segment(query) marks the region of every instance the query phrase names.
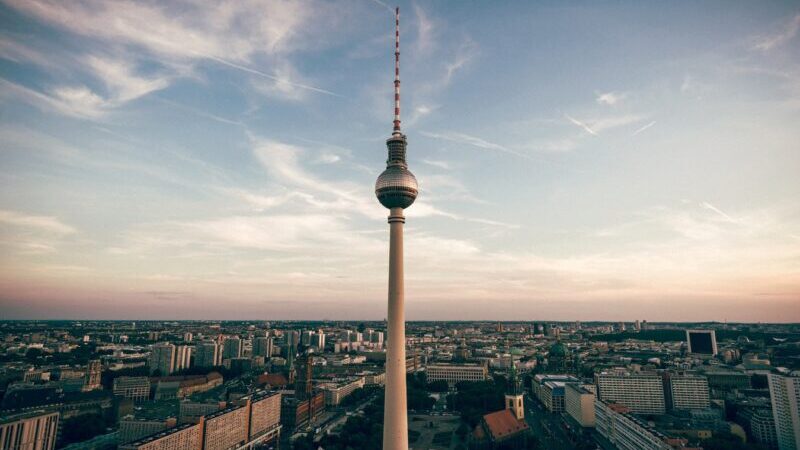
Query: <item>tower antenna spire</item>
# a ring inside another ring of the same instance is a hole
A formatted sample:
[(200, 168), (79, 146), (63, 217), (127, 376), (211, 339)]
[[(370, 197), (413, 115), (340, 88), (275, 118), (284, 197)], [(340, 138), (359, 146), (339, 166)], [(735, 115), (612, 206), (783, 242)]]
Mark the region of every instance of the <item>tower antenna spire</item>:
[(393, 135), (398, 135), (402, 134), (400, 124), (401, 123), (400, 116), (400, 40), (399, 17), (399, 7), (396, 7), (395, 11), (396, 25), (395, 59), (395, 69), (394, 92), (395, 99), (394, 108)]

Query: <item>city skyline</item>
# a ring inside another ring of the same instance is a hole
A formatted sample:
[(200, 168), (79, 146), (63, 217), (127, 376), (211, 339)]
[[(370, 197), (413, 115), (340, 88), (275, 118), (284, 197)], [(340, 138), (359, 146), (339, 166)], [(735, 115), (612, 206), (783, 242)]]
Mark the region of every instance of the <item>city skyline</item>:
[[(423, 194), (407, 214), (406, 319), (597, 320), (800, 322), (800, 153), (800, 129), (800, 10), (789, 2), (648, 5), (596, 3), (427, 4), (399, 2), (404, 11), (403, 120), (413, 152), (408, 155)], [(7, 0), (0, 5), (0, 140), (0, 309), (4, 318), (45, 319), (380, 319), (386, 316), (386, 211), (375, 202), (371, 187), (383, 164), (391, 107), (392, 10), (381, 2), (259, 2), (205, 6), (194, 2), (148, 3), (77, 2), (69, 9), (56, 2)]]

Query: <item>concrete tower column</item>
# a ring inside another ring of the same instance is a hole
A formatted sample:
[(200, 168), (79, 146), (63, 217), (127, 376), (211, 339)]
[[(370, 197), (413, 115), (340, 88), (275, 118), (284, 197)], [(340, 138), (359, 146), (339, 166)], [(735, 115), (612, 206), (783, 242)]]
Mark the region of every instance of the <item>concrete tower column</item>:
[(408, 442), (406, 383), (405, 323), (404, 312), (404, 274), (403, 251), (403, 225), (405, 221), (402, 208), (396, 207), (390, 209), (390, 215), (388, 220), (390, 225), (390, 248), (388, 302), (388, 344), (386, 366), (386, 388), (385, 392), (383, 450), (408, 450)]

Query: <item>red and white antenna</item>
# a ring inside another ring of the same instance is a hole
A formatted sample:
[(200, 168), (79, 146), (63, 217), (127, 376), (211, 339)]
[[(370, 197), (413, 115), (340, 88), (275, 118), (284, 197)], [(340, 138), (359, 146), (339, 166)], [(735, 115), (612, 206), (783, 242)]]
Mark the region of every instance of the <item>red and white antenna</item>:
[(399, 25), (399, 7), (397, 7), (395, 11), (396, 15), (396, 37), (395, 60), (395, 79), (394, 83), (395, 89), (395, 103), (394, 112), (393, 131), (393, 135), (401, 135), (400, 120), (400, 65), (399, 61), (400, 53), (399, 38), (400, 40)]

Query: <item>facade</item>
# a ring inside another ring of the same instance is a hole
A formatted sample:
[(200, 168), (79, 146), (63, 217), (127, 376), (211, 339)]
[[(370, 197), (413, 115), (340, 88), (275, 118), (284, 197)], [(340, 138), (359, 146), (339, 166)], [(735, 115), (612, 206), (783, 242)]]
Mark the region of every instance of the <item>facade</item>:
[(118, 450), (202, 450), (203, 438), (203, 428), (202, 423), (198, 424), (184, 424), (143, 438), (126, 444), (120, 445)]
[(461, 381), (485, 381), (488, 377), (488, 370), (486, 366), (474, 364), (431, 364), (426, 366), (427, 380), (431, 382), (443, 380), (452, 386)]
[(633, 412), (647, 414), (665, 414), (666, 407), (662, 377), (654, 372), (637, 372), (614, 371), (595, 374), (595, 384), (598, 390), (598, 398), (609, 403), (616, 403), (626, 406)]
[(153, 346), (152, 349), (149, 361), (150, 373), (152, 374), (158, 371), (163, 376), (169, 375), (174, 372), (176, 348), (173, 344), (167, 343), (160, 343)]
[(145, 401), (149, 399), (150, 395), (150, 383), (148, 377), (119, 377), (114, 379), (113, 390), (113, 395), (131, 399), (135, 402)]
[(195, 358), (194, 365), (198, 367), (213, 367), (221, 365), (221, 352), (218, 344), (213, 341), (203, 341), (196, 346), (195, 353)]
[(667, 372), (664, 376), (665, 381), (664, 388), (667, 395), (667, 402), (670, 409), (677, 410), (685, 410), (706, 409), (710, 407), (710, 402), (708, 381), (706, 377), (701, 375), (686, 373), (673, 373)]
[(792, 376), (784, 376), (776, 374), (769, 374), (768, 378), (772, 409), (778, 445), (779, 450), (800, 450), (800, 373), (794, 371)]
[(225, 405), (225, 402), (211, 402), (207, 403), (199, 402), (195, 402), (188, 400), (184, 400), (179, 403), (179, 423), (196, 423), (201, 417), (218, 411), (224, 409)]
[(582, 386), (578, 383), (565, 383), (564, 387), (565, 391), (565, 412), (577, 422), (582, 427), (587, 428), (595, 426), (595, 411), (594, 406), (595, 398), (595, 394)]
[(147, 436), (158, 433), (169, 428), (175, 427), (178, 421), (174, 418), (169, 418), (165, 420), (151, 419), (137, 419), (130, 416), (121, 419), (119, 422), (118, 435), (118, 443), (123, 444), (135, 441)]
[(59, 421), (59, 412), (53, 412), (47, 413), (43, 411), (28, 413), (0, 419), (0, 449), (7, 450), (55, 450)]
[(241, 339), (236, 337), (232, 337), (225, 340), (223, 344), (222, 359), (238, 358), (242, 356), (242, 347), (243, 345)]
[(270, 337), (256, 337), (253, 341), (253, 347), (252, 356), (262, 356), (266, 360), (270, 358), (272, 354), (273, 343), (273, 339)]
[(326, 406), (337, 406), (345, 398), (357, 389), (364, 387), (365, 383), (364, 377), (358, 377), (356, 378), (337, 383), (332, 383), (320, 384), (318, 387), (324, 394)]
[(280, 411), (281, 395), (276, 392), (266, 392), (262, 391), (243, 398), (242, 403), (207, 415), (195, 423), (186, 423), (120, 446), (119, 450), (212, 450), (253, 449), (277, 439), (280, 434)]
[(565, 405), (565, 397), (564, 384), (570, 382), (578, 382), (579, 380), (574, 376), (562, 374), (539, 374), (533, 377), (531, 389), (534, 395), (549, 411), (564, 411)]
[(101, 387), (101, 383), (102, 365), (100, 360), (91, 360), (88, 362), (87, 369), (85, 374), (84, 381), (83, 390), (86, 391), (97, 389)]
[[(173, 371), (177, 372), (178, 371), (189, 368), (191, 364), (191, 359), (193, 347), (185, 345), (176, 346), (174, 366)], [(165, 374), (162, 373), (162, 375), (167, 375)]]
[(248, 433), (247, 428), (249, 420), (248, 408), (244, 406), (234, 406), (204, 417), (204, 427), (203, 448), (209, 450), (222, 450), (236, 448), (242, 445), (248, 441)]
[(630, 414), (631, 410), (625, 406), (598, 400), (595, 405), (596, 428), (601, 437), (620, 450), (673, 450), (673, 444), (681, 444), (680, 440), (669, 438)]
[(265, 393), (254, 394), (250, 399), (250, 417), (248, 426), (249, 432), (249, 441), (251, 442), (279, 429), (280, 428), (281, 408), (281, 397), (280, 393), (274, 392), (263, 392)]

